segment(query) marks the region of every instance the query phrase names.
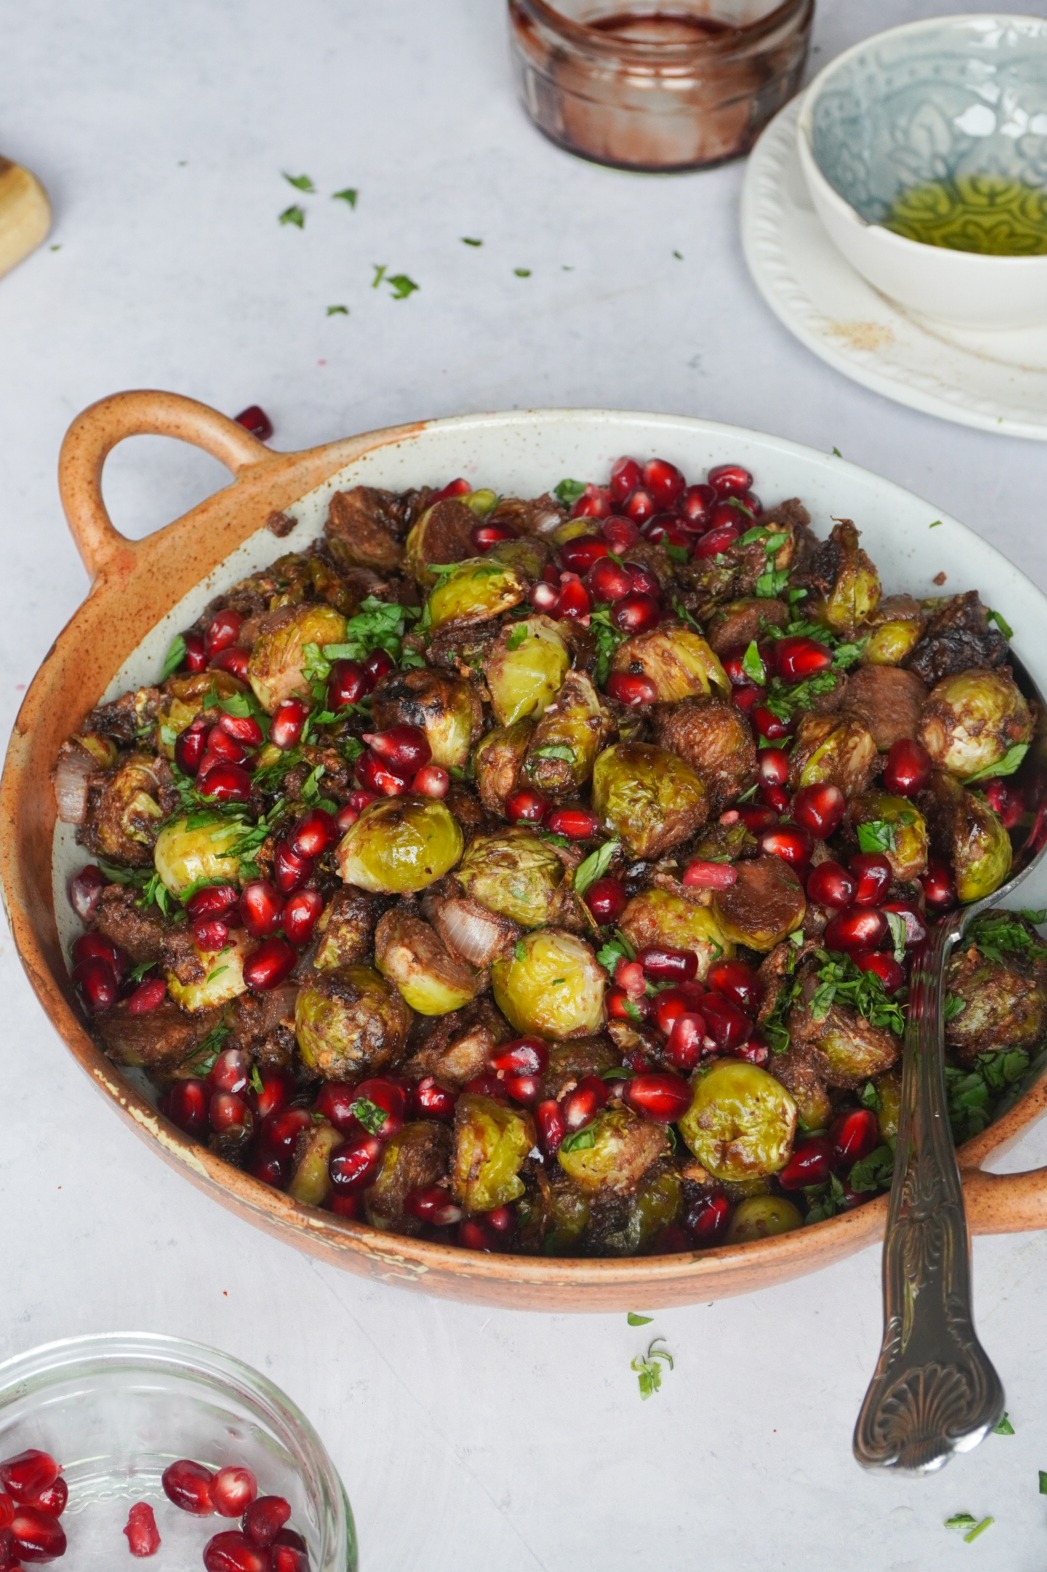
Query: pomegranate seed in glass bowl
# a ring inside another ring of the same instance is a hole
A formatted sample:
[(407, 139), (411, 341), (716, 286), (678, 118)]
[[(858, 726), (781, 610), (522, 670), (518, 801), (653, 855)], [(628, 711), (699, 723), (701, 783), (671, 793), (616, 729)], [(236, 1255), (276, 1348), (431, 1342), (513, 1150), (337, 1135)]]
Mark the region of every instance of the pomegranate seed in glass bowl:
[[(56, 1458), (62, 1466), (47, 1495), (53, 1511), (26, 1511), (25, 1532), (44, 1536), (40, 1543), (58, 1555), (63, 1534), (68, 1542), (67, 1564), (78, 1569), (128, 1564), (129, 1507), (152, 1509), (160, 1539), (159, 1566), (200, 1567), (207, 1543), (224, 1530), (242, 1534), (240, 1514), (251, 1509), (279, 1532), (301, 1535), (312, 1572), (357, 1572), (356, 1529), (342, 1483), (314, 1428), (291, 1400), (262, 1375), (224, 1352), (173, 1338), (130, 1332), (87, 1336), (44, 1345), (0, 1364), (0, 1467), (9, 1459), (38, 1472)], [(45, 1558), (22, 1553), (27, 1566)]]

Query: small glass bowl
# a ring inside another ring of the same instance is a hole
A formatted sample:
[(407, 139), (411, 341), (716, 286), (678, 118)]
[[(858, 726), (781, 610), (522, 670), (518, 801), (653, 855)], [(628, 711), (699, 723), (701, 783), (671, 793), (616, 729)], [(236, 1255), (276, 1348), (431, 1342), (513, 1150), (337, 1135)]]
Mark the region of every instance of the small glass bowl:
[(795, 92), (806, 60), (815, 0), (671, 0), (663, 6), (632, 0), (508, 0), (515, 70), (523, 104), (539, 129), (558, 145), (597, 162), (640, 171), (663, 172), (709, 166), (746, 154), (765, 124)]
[(261, 1493), (285, 1496), (293, 1511), (290, 1523), (307, 1541), (312, 1572), (357, 1572), (355, 1524), (340, 1479), (312, 1426), (291, 1401), (264, 1377), (232, 1357), (201, 1345), (143, 1333), (112, 1333), (50, 1343), (0, 1364), (0, 1459), (34, 1446), (59, 1459), (70, 1494), (62, 1521), (68, 1538), (70, 1566), (85, 1569), (118, 1565), (128, 1555), (123, 1530), (132, 1501), (145, 1500), (154, 1507), (162, 1547), (150, 1564), (160, 1572), (183, 1572), (200, 1564), (204, 1545), (215, 1533), (238, 1528), (238, 1521), (215, 1516), (202, 1519), (178, 1510), (162, 1493), (161, 1474), (172, 1461), (185, 1456), (212, 1468), (242, 1463), (255, 1472)]

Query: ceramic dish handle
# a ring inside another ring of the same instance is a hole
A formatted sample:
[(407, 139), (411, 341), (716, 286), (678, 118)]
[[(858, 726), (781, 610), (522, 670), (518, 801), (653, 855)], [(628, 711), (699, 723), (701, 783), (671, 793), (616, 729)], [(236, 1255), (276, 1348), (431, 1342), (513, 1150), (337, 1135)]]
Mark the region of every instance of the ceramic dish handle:
[(129, 436), (147, 434), (172, 437), (202, 448), (237, 474), (246, 467), (274, 460), (275, 455), (240, 425), (201, 402), (176, 394), (151, 390), (123, 392), (97, 402), (78, 415), (66, 433), (59, 459), (59, 491), (68, 523), (82, 559), (93, 579), (133, 553), (136, 545), (116, 529), (109, 516), (102, 496), (101, 479), (105, 461), (112, 448)]
[(1047, 1230), (1047, 1168), (1004, 1174), (990, 1173), (980, 1169), (963, 1171), (965, 1203), (972, 1233), (982, 1235)]

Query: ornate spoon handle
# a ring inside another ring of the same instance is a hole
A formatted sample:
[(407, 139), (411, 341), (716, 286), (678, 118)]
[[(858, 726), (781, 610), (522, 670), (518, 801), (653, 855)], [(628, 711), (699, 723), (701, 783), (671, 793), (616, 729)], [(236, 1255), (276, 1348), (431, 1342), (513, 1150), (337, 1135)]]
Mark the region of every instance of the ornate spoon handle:
[(948, 921), (934, 925), (914, 960), (903, 1062), (901, 1107), (883, 1257), (884, 1337), (879, 1360), (857, 1421), (853, 1445), (856, 1458), (866, 1467), (898, 1467), (926, 1473), (941, 1466), (953, 1453), (974, 1447), (1000, 1419), (1005, 1399), (999, 1377), (977, 1339), (972, 1318), (968, 1238), (961, 1182), (948, 1118), (943, 1061), (944, 1047), (943, 994), (945, 958), (960, 930)]

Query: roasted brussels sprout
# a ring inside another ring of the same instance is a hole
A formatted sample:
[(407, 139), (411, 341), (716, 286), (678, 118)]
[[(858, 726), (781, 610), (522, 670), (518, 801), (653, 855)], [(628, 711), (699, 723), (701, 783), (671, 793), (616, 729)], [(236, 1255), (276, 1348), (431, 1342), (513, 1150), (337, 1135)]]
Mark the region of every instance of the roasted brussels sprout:
[(563, 1172), (551, 1174), (545, 1197), (545, 1203), (539, 1226), (538, 1242), (544, 1253), (559, 1255), (572, 1255), (583, 1239), (590, 1221), (591, 1209), (588, 1197), (571, 1182)]
[(548, 1061), (540, 1083), (540, 1100), (554, 1098), (558, 1100), (575, 1087), (585, 1075), (599, 1075), (620, 1064), (620, 1053), (605, 1036), (550, 1044), (548, 1052)]
[[(982, 1052), (1037, 1048), (1047, 1035), (1047, 947), (1027, 920), (1015, 912), (989, 912), (978, 918), (967, 941), (955, 953), (947, 966), (946, 995), (951, 1004), (946, 1013), (946, 1043), (963, 1062), (970, 1063)], [(979, 933), (990, 934), (991, 958), (979, 949)]]
[(789, 1013), (787, 1023), (793, 1051), (810, 1063), (824, 1082), (833, 1087), (855, 1089), (891, 1067), (900, 1056), (901, 1042), (889, 1027), (874, 1025), (852, 1005), (832, 1000), (826, 1006), (819, 994), (820, 979), (817, 971), (809, 970), (802, 981), (800, 994)]
[(435, 882), (457, 864), (463, 850), (462, 830), (442, 800), (408, 796), (380, 801), (365, 808), (340, 841), (335, 856), (343, 881), (374, 893), (403, 894), (416, 892)]
[(852, 639), (876, 611), (881, 597), (881, 584), (876, 568), (859, 544), (859, 532), (850, 520), (839, 520), (828, 538), (816, 548), (806, 578), (811, 587), (821, 592), (823, 598), (811, 607), (811, 614), (820, 617), (835, 633)]
[(325, 1119), (305, 1131), (296, 1148), (291, 1178), (287, 1188), (289, 1196), (301, 1204), (322, 1207), (330, 1197), (333, 1187), (329, 1171), (330, 1156), (344, 1140), (340, 1132)]
[(214, 1009), (227, 1003), (246, 990), (242, 967), (249, 947), (244, 930), (234, 930), (225, 944), (214, 950), (205, 950), (190, 940), (188, 944), (189, 952), (182, 961), (166, 973), (169, 995), (182, 1009), (192, 1012)]
[(883, 855), (890, 863), (895, 879), (901, 882), (909, 882), (925, 872), (927, 867), (928, 835), (924, 817), (910, 800), (881, 791), (870, 791), (857, 798), (852, 807), (853, 822), (863, 850)]
[(640, 1181), (634, 1193), (617, 1199), (617, 1205), (600, 1207), (590, 1227), (590, 1239), (587, 1244), (598, 1244), (600, 1255), (629, 1256), (645, 1253), (655, 1244), (662, 1231), (678, 1220), (682, 1205), (682, 1183), (677, 1170), (658, 1163)]
[(791, 1095), (776, 1078), (753, 1064), (721, 1059), (708, 1070), (695, 1075), (692, 1105), (678, 1120), (679, 1131), (690, 1150), (714, 1179), (736, 1181), (771, 1175), (783, 1168), (791, 1153), (797, 1124), (797, 1106)]
[(799, 880), (783, 859), (775, 856), (760, 856), (736, 864), (737, 879), (733, 885), (714, 893), (712, 908), (720, 929), (730, 942), (768, 953), (802, 925), (806, 912), (806, 898)]
[(899, 666), (914, 649), (923, 634), (927, 619), (917, 600), (911, 596), (902, 594), (882, 598), (873, 617), (873, 627), (868, 635), (862, 659), (866, 666)]
[(197, 674), (171, 676), (165, 684), (158, 710), (156, 733), (158, 749), (171, 759), (174, 755), (174, 743), (176, 735), (182, 732), (207, 707), (245, 692), (245, 686), (229, 673), (210, 668)]
[(555, 797), (574, 792), (589, 780), (599, 751), (614, 732), (613, 723), (589, 677), (584, 672), (572, 671), (565, 677), (557, 697), (540, 718), (528, 746), (523, 768), (525, 778), (546, 795)]
[(337, 891), (326, 906), (317, 923), (316, 930), (318, 945), (312, 962), (318, 971), (365, 961), (372, 951), (375, 928), (381, 906), (371, 895), (350, 886)]
[(754, 640), (761, 638), (768, 629), (783, 628), (790, 621), (790, 611), (784, 601), (775, 598), (741, 597), (729, 601), (717, 607), (707, 619), (706, 630), (709, 646), (718, 657), (737, 647), (745, 648)]
[(399, 994), (378, 972), (363, 964), (333, 968), (306, 980), (298, 991), (295, 1007), (295, 1032), (302, 1061), (309, 1070), (325, 1079), (350, 1079), (398, 1064), (402, 1058), (412, 1020), (410, 1009)]
[(903, 668), (886, 665), (861, 666), (848, 676), (843, 701), (844, 710), (868, 729), (879, 752), (887, 752), (897, 740), (917, 736), (927, 689), (917, 675)]
[(740, 1201), (730, 1219), (724, 1240), (727, 1245), (749, 1242), (786, 1233), (802, 1226), (803, 1218), (798, 1208), (783, 1195), (760, 1195), (746, 1198)]
[(468, 498), (447, 498), (432, 505), (419, 516), (407, 535), (404, 552), (405, 566), (419, 584), (428, 587), (439, 577), (433, 568), (459, 562), (472, 554), (472, 534), (477, 522), (477, 515), (468, 504)]
[(733, 957), (735, 947), (723, 930), (714, 910), (667, 889), (653, 886), (640, 892), (630, 900), (619, 920), (619, 926), (636, 950), (656, 944), (694, 952), (698, 959), (697, 978), (704, 981), (710, 967), (719, 959)]
[(632, 857), (654, 859), (687, 839), (703, 824), (708, 815), (708, 792), (696, 772), (675, 754), (649, 744), (621, 743), (602, 752), (593, 769), (592, 805), (609, 829), (616, 834)]
[(526, 826), (513, 826), (496, 834), (475, 836), (467, 849), (457, 871), (457, 878), (469, 895), (491, 910), (527, 928), (536, 928), (552, 923), (559, 908), (565, 868), (555, 848)]
[(506, 800), (514, 790), (534, 731), (534, 722), (526, 718), (509, 727), (493, 729), (484, 736), (475, 750), (473, 767), (480, 799), (484, 807), (491, 813), (504, 814)]
[(260, 634), (251, 650), (248, 662), (248, 680), (262, 708), (271, 715), (281, 703), (292, 696), (310, 697), (309, 683), (305, 675), (307, 660), (306, 645), (313, 645), (322, 650), (325, 645), (337, 645), (345, 639), (346, 618), (328, 605), (309, 604), (286, 609), (266, 632)]
[(695, 770), (709, 792), (711, 809), (715, 812), (744, 793), (756, 779), (757, 751), (751, 728), (742, 713), (731, 702), (711, 698), (689, 700), (659, 709), (655, 715), (656, 742), (680, 757)]
[(522, 574), (512, 567), (492, 560), (488, 557), (467, 558), (461, 562), (431, 590), (427, 603), (429, 626), (434, 630), (450, 622), (470, 623), (487, 621), (519, 604), (527, 594), (527, 583)]
[(782, 1053), (775, 1054), (772, 1064), (774, 1075), (789, 1091), (797, 1105), (799, 1126), (807, 1132), (818, 1131), (827, 1128), (832, 1118), (832, 1102), (825, 1082), (810, 1061), (791, 1048)]
[(790, 755), (789, 784), (794, 789), (820, 783), (836, 784), (847, 796), (855, 796), (867, 787), (877, 760), (877, 747), (872, 735), (860, 720), (843, 715), (805, 714), (797, 727), (795, 743)]
[(927, 792), (921, 795), (920, 804), (926, 816), (934, 849), (953, 869), (957, 894), (961, 903), (968, 904), (990, 895), (1006, 881), (1011, 869), (1013, 852), (1010, 839), (999, 818), (986, 802), (972, 792), (966, 790), (950, 774), (936, 769)]
[(90, 820), (90, 844), (104, 857), (121, 861), (137, 867), (147, 866), (152, 859), (157, 832), (164, 813), (157, 799), (160, 789), (159, 779), (153, 760), (146, 755), (132, 755), (124, 760), (106, 780)]
[(605, 1108), (582, 1130), (567, 1138), (558, 1151), (559, 1164), (578, 1188), (589, 1195), (605, 1190), (625, 1195), (635, 1192), (644, 1176), (654, 1163), (669, 1154), (668, 1138), (663, 1128), (639, 1117), (625, 1106)]
[(447, 1174), (452, 1138), (447, 1126), (428, 1120), (409, 1123), (387, 1143), (376, 1181), (363, 1194), (365, 1217), (372, 1227), (409, 1235), (420, 1233), (424, 1225), (405, 1208), (405, 1199), (412, 1191), (433, 1186)]
[(654, 684), (657, 703), (672, 703), (695, 697), (707, 696), (714, 690), (729, 696), (731, 684), (719, 660), (703, 637), (683, 622), (662, 624), (654, 630), (628, 638), (619, 646), (613, 658), (612, 669), (618, 672), (642, 673)]
[(482, 710), (478, 697), (468, 682), (429, 667), (392, 672), (375, 690), (372, 702), (372, 713), (376, 729), (383, 730), (398, 724), (409, 724), (423, 730), (430, 747), (433, 762), (443, 767), (463, 769), (467, 766), (472, 745), (482, 730)]
[(1028, 705), (1007, 671), (982, 670), (965, 671), (945, 678), (932, 689), (925, 706), (918, 736), (937, 766), (963, 779), (992, 769), (1012, 748), (1030, 742), (1034, 726)]
[(238, 880), (239, 858), (232, 849), (245, 837), (245, 825), (237, 820), (221, 817), (217, 813), (212, 817), (201, 812), (169, 821), (158, 834), (153, 851), (153, 864), (163, 883), (173, 894), (180, 895), (193, 884)]
[(428, 1016), (447, 1014), (463, 1007), (475, 997), (481, 986), (481, 975), (464, 962), (451, 956), (431, 926), (420, 918), (402, 910), (395, 909), (384, 915), (378, 924), (375, 936), (375, 964), (382, 975), (395, 984), (407, 1004), (417, 1013)]
[(496, 961), (492, 968), (492, 985), (495, 1001), (510, 1023), (519, 1031), (557, 1039), (588, 1036), (600, 1030), (604, 1019), (603, 1001), (607, 978), (589, 944), (569, 933), (553, 929), (544, 929), (526, 934), (516, 944), (511, 954)]
[(529, 1116), (483, 1095), (465, 1094), (458, 1099), (455, 1111), (452, 1189), (456, 1199), (468, 1213), (483, 1213), (518, 1199), (525, 1190), (518, 1172), (535, 1144), (536, 1134), (533, 1122)]
[(532, 536), (501, 541), (486, 554), (489, 559), (513, 569), (531, 581), (537, 580), (551, 557), (549, 545), (539, 537)]
[(510, 725), (522, 718), (541, 715), (558, 694), (571, 662), (570, 651), (559, 624), (548, 617), (537, 615), (504, 626), (486, 661), (484, 673), (494, 713), (500, 725)]

